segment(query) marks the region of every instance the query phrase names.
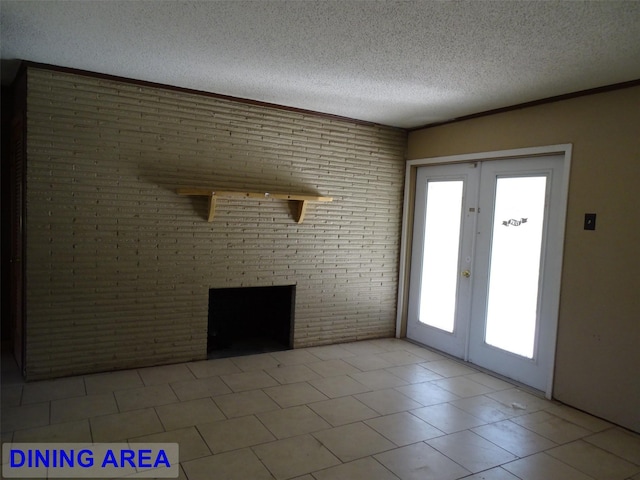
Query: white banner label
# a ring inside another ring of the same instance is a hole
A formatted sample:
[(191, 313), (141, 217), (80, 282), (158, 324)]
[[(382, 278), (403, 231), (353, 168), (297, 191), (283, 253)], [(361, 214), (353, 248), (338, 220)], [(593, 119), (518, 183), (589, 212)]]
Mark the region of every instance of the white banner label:
[(177, 478), (179, 474), (179, 445), (175, 443), (99, 443), (95, 444), (81, 443), (4, 443), (2, 450), (2, 473), (5, 478)]

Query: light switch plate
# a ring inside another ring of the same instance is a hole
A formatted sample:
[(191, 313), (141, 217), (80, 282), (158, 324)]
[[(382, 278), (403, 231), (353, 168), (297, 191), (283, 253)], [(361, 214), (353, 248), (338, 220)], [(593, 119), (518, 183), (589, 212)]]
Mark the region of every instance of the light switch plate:
[(595, 230), (596, 226), (596, 214), (594, 213), (586, 213), (585, 215), (584, 226), (584, 230)]

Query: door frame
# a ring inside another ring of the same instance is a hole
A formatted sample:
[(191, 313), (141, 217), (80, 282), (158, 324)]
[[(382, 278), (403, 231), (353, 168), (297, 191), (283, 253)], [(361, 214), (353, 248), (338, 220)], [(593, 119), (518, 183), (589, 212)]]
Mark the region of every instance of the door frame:
[[(402, 223), (396, 322), (396, 338), (402, 338), (406, 336), (411, 253), (411, 245), (413, 236), (414, 206), (416, 186), (416, 172), (419, 167), (451, 164), (538, 157), (546, 157), (552, 155), (561, 155), (563, 159), (563, 180), (560, 197), (560, 237), (565, 238), (568, 195), (572, 150), (572, 144), (557, 144), (544, 146), (444, 156), (431, 157), (406, 161)], [(555, 349), (557, 337), (559, 306), (560, 294), (552, 300), (551, 310), (554, 312), (552, 320), (552, 357), (549, 366), (547, 387), (544, 393), (547, 398), (552, 398), (554, 368), (555, 364)], [(560, 251), (560, 261), (562, 266), (564, 251), (564, 241)]]

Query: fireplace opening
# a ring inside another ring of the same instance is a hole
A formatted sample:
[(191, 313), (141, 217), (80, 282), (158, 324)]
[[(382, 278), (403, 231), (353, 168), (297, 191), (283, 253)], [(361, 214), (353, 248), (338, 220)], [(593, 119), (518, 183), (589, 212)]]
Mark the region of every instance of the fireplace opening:
[(209, 358), (219, 358), (292, 349), (292, 337), (295, 301), (295, 284), (286, 286), (219, 288), (209, 290), (208, 336), (207, 349)]

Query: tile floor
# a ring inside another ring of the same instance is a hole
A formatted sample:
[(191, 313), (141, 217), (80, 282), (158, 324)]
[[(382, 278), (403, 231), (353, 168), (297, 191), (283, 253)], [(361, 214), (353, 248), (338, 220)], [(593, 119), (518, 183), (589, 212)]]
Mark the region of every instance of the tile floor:
[(640, 480), (640, 436), (568, 407), (544, 399), (508, 383), (403, 340), (383, 339), (345, 344), (99, 374), (23, 384), (17, 375), (3, 368), (2, 387), (2, 440), (17, 442), (180, 442), (181, 480), (240, 479), (357, 480), (362, 479), (576, 480)]

